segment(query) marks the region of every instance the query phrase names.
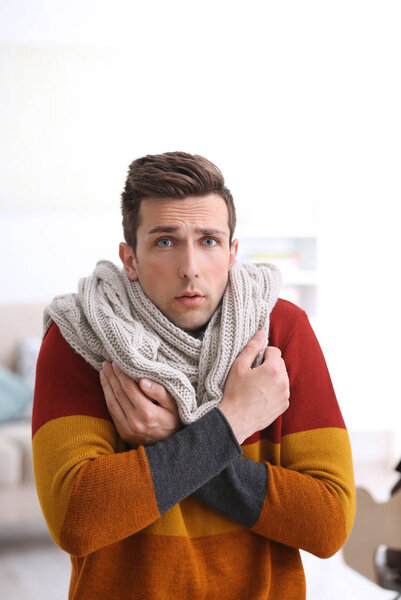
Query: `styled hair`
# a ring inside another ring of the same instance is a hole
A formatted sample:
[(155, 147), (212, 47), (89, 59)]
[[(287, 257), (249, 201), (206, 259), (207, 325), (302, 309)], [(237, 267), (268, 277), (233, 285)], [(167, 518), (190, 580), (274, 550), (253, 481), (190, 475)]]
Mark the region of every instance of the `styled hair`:
[(213, 192), (221, 196), (227, 206), (231, 245), (236, 225), (236, 214), (232, 194), (224, 184), (224, 178), (220, 170), (210, 161), (199, 155), (193, 155), (183, 152), (177, 151), (154, 155), (149, 155), (136, 159), (130, 164), (124, 190), (121, 197), (122, 222), (125, 240), (128, 245), (132, 246), (136, 254), (137, 230), (140, 224), (140, 206), (142, 200), (150, 197), (157, 198), (163, 197), (167, 198), (183, 199), (188, 196), (201, 196)]

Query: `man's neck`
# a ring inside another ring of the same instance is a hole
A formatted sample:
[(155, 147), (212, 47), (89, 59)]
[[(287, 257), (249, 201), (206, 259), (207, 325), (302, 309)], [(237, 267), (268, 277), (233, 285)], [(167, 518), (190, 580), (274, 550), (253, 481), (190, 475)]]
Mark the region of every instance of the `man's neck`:
[(192, 336), (199, 339), (202, 336), (206, 329), (208, 324), (208, 322), (201, 327), (195, 330), (187, 331), (187, 333), (188, 333)]

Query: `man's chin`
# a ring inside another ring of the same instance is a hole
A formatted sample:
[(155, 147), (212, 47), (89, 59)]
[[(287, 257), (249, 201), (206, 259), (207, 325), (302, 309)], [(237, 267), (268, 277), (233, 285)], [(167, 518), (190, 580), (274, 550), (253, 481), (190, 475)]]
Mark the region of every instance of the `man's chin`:
[(174, 310), (175, 307), (169, 307), (169, 310), (163, 310), (160, 306), (159, 308), (164, 315), (164, 316), (177, 327), (191, 334), (195, 334), (205, 329), (214, 311), (210, 315), (210, 310), (205, 310), (206, 307), (199, 308), (193, 307), (183, 307), (178, 310)]
[[(184, 318), (180, 315), (173, 318), (168, 317), (171, 322), (178, 327), (191, 334), (201, 333), (206, 327), (210, 319), (210, 316), (202, 318), (199, 319), (200, 315), (188, 315), (188, 318)], [(193, 318), (197, 316), (199, 318)]]

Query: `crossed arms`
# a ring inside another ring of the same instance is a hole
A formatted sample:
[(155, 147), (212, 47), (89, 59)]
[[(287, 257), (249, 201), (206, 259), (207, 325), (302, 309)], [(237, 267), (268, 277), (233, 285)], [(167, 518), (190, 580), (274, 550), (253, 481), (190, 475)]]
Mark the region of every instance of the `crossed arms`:
[[(265, 343), (265, 333), (261, 330), (250, 341), (237, 358), (232, 367), (225, 386), (224, 396), (219, 408), (227, 419), (237, 439), (239, 444), (256, 432), (264, 429), (289, 407), (289, 382), (286, 369), (279, 348), (266, 347), (263, 364), (256, 369), (250, 367)], [(121, 437), (132, 446), (144, 445), (164, 440), (180, 428), (180, 424), (177, 407), (173, 399), (163, 386), (145, 379), (140, 380), (141, 389), (151, 398), (149, 400), (135, 382), (116, 365), (104, 361), (100, 379), (109, 411)]]
[[(76, 355), (55, 329), (45, 339), (38, 364), (34, 414), (34, 460), (39, 497), (51, 532), (56, 542), (71, 554), (84, 555), (141, 531), (180, 501), (191, 495), (258, 534), (291, 546), (308, 550), (320, 556), (329, 556), (343, 544), (353, 519), (353, 489), (351, 456), (347, 437), (322, 354), (304, 313), (287, 315), (289, 322), (286, 335), (280, 334), (275, 344), (282, 348), (284, 361), (288, 368), (291, 393), (290, 408), (275, 419), (286, 407), (281, 378), (279, 399), (270, 396), (270, 409), (264, 412), (255, 400), (253, 418), (246, 420), (242, 402), (253, 394), (236, 384), (237, 395), (225, 396), (228, 400), (193, 424), (177, 431), (177, 417), (162, 385), (145, 393), (160, 404), (154, 405), (133, 382), (124, 381), (138, 409), (138, 396), (158, 417), (142, 415), (136, 422), (141, 430), (131, 442), (141, 442), (137, 449), (124, 445), (110, 417), (111, 412), (118, 428), (130, 412), (120, 392), (120, 421), (112, 405), (111, 385), (125, 380), (123, 375), (109, 372), (108, 383), (99, 384), (99, 375), (80, 357)], [(260, 462), (245, 457), (247, 446), (239, 443), (268, 425), (256, 426), (256, 420), (261, 418), (269, 420), (276, 440), (280, 436), (281, 460)], [(272, 378), (279, 379), (277, 364)], [(271, 348), (270, 356), (282, 357)], [(267, 352), (265, 363), (273, 365)], [(101, 525), (106, 520), (109, 525), (106, 531)], [(108, 402), (109, 412), (104, 405), (104, 396)], [(246, 376), (240, 368), (239, 378)], [(120, 435), (127, 438), (128, 429)]]

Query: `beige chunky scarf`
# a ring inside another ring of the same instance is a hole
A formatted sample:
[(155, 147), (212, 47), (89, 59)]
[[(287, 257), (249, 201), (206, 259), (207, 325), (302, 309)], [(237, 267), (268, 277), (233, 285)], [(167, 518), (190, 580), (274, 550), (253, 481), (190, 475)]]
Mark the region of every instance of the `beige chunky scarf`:
[[(89, 364), (99, 371), (104, 360), (113, 361), (135, 381), (145, 377), (162, 384), (177, 402), (181, 420), (185, 425), (195, 421), (219, 404), (222, 399), (225, 383), (233, 362), (258, 329), (263, 329), (268, 339), (270, 313), (277, 300), (281, 280), (279, 272), (273, 265), (236, 263), (230, 269), (226, 288), (221, 303), (209, 321), (202, 337), (198, 339), (172, 323), (153, 303), (143, 291), (139, 281), (129, 281), (124, 268), (120, 270), (110, 261), (103, 260), (98, 262), (92, 276), (80, 279), (77, 293), (58, 296), (46, 307), (44, 315), (44, 334), (53, 320), (57, 324), (64, 338)], [(262, 364), (264, 351), (260, 351), (253, 366)]]

